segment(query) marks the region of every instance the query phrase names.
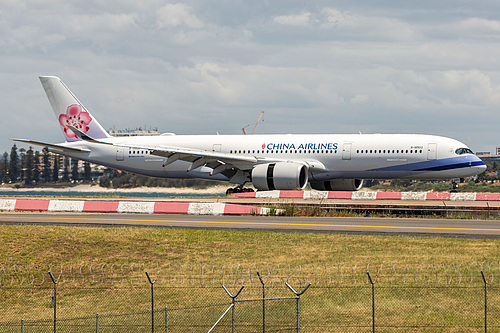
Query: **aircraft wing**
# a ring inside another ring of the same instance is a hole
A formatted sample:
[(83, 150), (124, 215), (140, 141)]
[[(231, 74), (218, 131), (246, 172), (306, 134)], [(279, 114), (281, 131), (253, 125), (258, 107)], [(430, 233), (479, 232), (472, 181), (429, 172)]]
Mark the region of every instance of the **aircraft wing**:
[(242, 155), (217, 152), (203, 150), (169, 146), (153, 147), (134, 145), (113, 144), (116, 146), (131, 149), (140, 149), (149, 150), (152, 155), (164, 157), (167, 159), (162, 166), (166, 166), (178, 160), (190, 162), (192, 163), (189, 170), (193, 170), (200, 167), (205, 165), (215, 170), (212, 174), (216, 174), (232, 168), (235, 168), (241, 170), (250, 170), (262, 160), (253, 156)]
[(25, 143), (39, 146), (51, 148), (60, 153), (69, 152), (73, 152), (88, 153), (91, 151), (88, 149), (81, 148), (75, 147), (68, 147), (64, 145), (58, 144), (54, 144), (37, 141), (24, 139), (20, 139), (12, 138), (13, 141)]

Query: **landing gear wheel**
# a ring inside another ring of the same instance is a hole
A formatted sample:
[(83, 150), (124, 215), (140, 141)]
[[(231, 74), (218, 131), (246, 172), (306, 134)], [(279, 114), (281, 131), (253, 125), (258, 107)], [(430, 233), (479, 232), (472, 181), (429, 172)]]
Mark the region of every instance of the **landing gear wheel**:
[(250, 188), (244, 188), (236, 187), (234, 188), (229, 188), (226, 192), (226, 196), (229, 196), (234, 193), (241, 193), (254, 192), (254, 190)]

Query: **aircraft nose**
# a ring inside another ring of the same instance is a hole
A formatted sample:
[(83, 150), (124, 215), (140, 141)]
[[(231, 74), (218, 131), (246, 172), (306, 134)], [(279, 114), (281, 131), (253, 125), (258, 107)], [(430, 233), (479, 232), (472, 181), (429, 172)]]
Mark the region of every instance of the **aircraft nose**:
[(478, 157), (474, 155), (471, 162), (469, 162), (472, 169), (473, 171), (474, 169), (474, 174), (477, 175), (485, 171), (487, 168), (486, 164)]

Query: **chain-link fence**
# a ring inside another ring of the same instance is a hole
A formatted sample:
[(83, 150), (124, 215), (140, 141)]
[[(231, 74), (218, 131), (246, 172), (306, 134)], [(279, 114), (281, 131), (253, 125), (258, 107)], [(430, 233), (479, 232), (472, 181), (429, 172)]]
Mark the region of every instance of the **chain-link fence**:
[[(462, 263), (464, 264), (391, 265), (271, 266), (266, 265), (209, 267), (192, 265), (165, 266), (153, 265), (62, 265), (50, 267), (24, 266), (0, 267), (0, 332), (210, 332), (267, 332), (373, 332), (413, 331), (418, 332), (496, 332), (500, 330), (500, 288), (497, 281), (500, 270), (499, 263)], [(312, 286), (299, 298), (298, 294), (305, 290), (310, 281)]]

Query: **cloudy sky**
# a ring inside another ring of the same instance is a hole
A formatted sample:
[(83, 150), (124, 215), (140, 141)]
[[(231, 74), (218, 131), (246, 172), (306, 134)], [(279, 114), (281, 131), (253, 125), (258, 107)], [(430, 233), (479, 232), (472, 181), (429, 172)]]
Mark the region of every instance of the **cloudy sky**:
[(30, 138), (59, 143), (63, 137), (38, 79), (38, 75), (57, 75), (63, 80), (106, 129), (113, 128), (157, 127), (160, 131), (181, 134), (239, 134), (244, 125), (250, 131), (261, 111), (265, 111), (264, 120), (255, 133), (423, 133), (449, 136), (465, 142), (475, 151), (493, 151), (500, 142), (500, 2), (496, 0), (474, 1), (384, 1), (202, 0), (185, 1), (89, 0), (0, 0), (0, 152), (10, 151), (12, 137)]

